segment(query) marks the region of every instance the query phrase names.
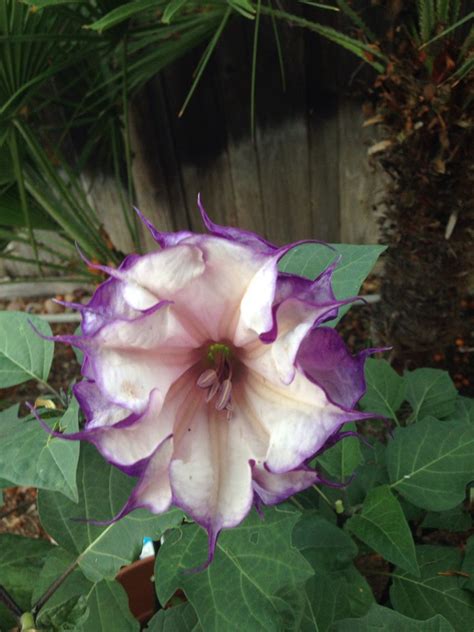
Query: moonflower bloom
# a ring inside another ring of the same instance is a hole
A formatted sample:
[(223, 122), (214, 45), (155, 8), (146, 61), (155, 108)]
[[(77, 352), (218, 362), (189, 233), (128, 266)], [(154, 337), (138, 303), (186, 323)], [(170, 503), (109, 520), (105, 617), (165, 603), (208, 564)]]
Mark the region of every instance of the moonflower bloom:
[(336, 330), (321, 325), (335, 316), (340, 305), (349, 301), (337, 301), (330, 286), (335, 263), (313, 281), (278, 271), (278, 262), (292, 246), (278, 248), (252, 233), (213, 224), (200, 204), (201, 213), (209, 235), (187, 232), (161, 233), (142, 217), (161, 249), (143, 256), (129, 255), (117, 270), (96, 265), (111, 276), (98, 288), (88, 305), (78, 305), (83, 317), (81, 337), (60, 336), (55, 339), (73, 343), (84, 351), (83, 380), (73, 388), (87, 420), (83, 431), (59, 437), (91, 441), (108, 461), (139, 480), (117, 519), (142, 506), (155, 513), (163, 513), (172, 505), (179, 507), (208, 531), (210, 563), (219, 531), (240, 524), (254, 504), (275, 504), (322, 480), (307, 464), (312, 457), (347, 434), (340, 430), (345, 423), (371, 416), (353, 408), (365, 390), (363, 366), (367, 351), (352, 358)]

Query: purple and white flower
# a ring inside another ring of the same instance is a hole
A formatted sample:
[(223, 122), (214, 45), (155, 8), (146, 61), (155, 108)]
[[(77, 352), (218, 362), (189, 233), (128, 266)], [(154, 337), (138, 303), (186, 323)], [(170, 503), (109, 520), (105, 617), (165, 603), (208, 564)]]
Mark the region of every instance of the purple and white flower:
[(213, 224), (200, 205), (201, 213), (209, 234), (161, 233), (142, 217), (161, 249), (143, 256), (129, 255), (117, 270), (96, 265), (111, 276), (96, 291), (88, 305), (76, 306), (83, 311), (82, 336), (57, 337), (84, 350), (83, 381), (73, 389), (87, 420), (83, 431), (62, 438), (90, 440), (110, 463), (139, 480), (117, 519), (142, 506), (157, 514), (173, 505), (181, 508), (208, 531), (210, 562), (220, 530), (240, 524), (254, 504), (275, 504), (321, 480), (318, 473), (308, 467), (308, 460), (341, 437), (343, 424), (371, 416), (353, 408), (365, 390), (363, 367), (367, 351), (352, 358), (336, 330), (323, 326), (346, 301), (337, 301), (331, 287), (332, 265), (314, 281), (278, 271), (278, 262), (292, 246), (278, 248), (252, 233)]

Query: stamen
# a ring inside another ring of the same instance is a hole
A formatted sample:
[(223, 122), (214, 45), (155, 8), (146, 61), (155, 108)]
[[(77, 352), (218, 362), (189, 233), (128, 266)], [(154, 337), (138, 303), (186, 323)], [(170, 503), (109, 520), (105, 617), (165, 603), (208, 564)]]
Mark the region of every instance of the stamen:
[(230, 401), (232, 389), (232, 383), (230, 379), (225, 379), (220, 386), (218, 391), (216, 400), (215, 405), (216, 410), (220, 411), (226, 409)]
[(196, 383), (198, 387), (205, 389), (210, 387), (215, 384), (218, 380), (218, 376), (217, 372), (213, 369), (207, 369), (198, 378)]
[(220, 386), (220, 382), (216, 381), (210, 388), (206, 397), (206, 402), (209, 402), (216, 394)]

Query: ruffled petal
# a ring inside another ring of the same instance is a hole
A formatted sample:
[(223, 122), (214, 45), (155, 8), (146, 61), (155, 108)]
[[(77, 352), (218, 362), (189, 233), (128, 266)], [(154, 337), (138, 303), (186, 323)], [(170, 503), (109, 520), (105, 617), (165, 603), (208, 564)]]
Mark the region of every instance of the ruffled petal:
[(353, 408), (365, 392), (366, 388), (364, 373), (364, 365), (366, 357), (375, 351), (370, 349), (364, 351), (355, 356), (350, 354), (342, 338), (333, 328), (320, 327), (312, 330), (303, 341), (299, 349), (296, 361), (297, 365), (312, 382), (320, 386), (325, 392), (330, 401), (338, 405), (348, 408)]
[(250, 247), (255, 251), (264, 254), (270, 254), (278, 249), (277, 247), (255, 233), (248, 231), (239, 229), (232, 227), (221, 226), (211, 221), (205, 210), (201, 200), (201, 196), (198, 194), (198, 205), (201, 215), (203, 221), (207, 230), (213, 235)]
[(276, 474), (271, 472), (264, 466), (259, 466), (252, 463), (253, 489), (258, 497), (264, 504), (271, 505), (279, 503), (291, 496), (304, 490), (318, 482), (319, 478), (316, 472), (308, 468), (303, 467), (286, 473), (280, 473)]
[(117, 321), (102, 328), (93, 340), (88, 356), (88, 375), (94, 379), (102, 391), (111, 402), (137, 412), (144, 411), (150, 392), (158, 388), (164, 397), (172, 384), (191, 366), (197, 361), (199, 355), (196, 350), (200, 343), (183, 326), (170, 305), (161, 308), (132, 321)]
[(245, 389), (244, 393), (248, 408), (252, 411), (253, 417), (268, 431), (270, 439), (266, 462), (270, 472), (281, 473), (298, 468), (304, 461), (313, 456), (345, 422), (372, 417), (371, 415), (357, 411), (345, 410), (329, 402), (323, 390), (309, 381), (305, 376), (297, 372), (291, 384), (285, 385), (277, 380), (272, 382), (252, 370), (250, 375), (243, 382)]

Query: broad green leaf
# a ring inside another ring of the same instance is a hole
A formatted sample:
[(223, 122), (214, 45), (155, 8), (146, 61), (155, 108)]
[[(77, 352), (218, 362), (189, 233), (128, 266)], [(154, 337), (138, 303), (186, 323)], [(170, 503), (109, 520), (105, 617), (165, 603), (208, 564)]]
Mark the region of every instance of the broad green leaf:
[(474, 424), (474, 399), (460, 396), (458, 396), (455, 401), (455, 408), (452, 415), (454, 419), (463, 421)]
[(129, 609), (127, 595), (123, 587), (116, 581), (110, 581), (105, 580), (95, 583), (90, 593), (86, 596), (89, 609), (89, 615), (86, 621), (82, 625), (81, 632), (110, 632), (114, 630), (122, 632), (139, 632), (140, 628), (138, 621), (134, 618)]
[(438, 529), (454, 532), (461, 532), (468, 531), (472, 525), (472, 520), (469, 514), (460, 506), (440, 513), (432, 512), (427, 513), (421, 525), (423, 528)]
[(78, 503), (74, 503), (54, 493), (40, 491), (38, 502), (41, 521), (45, 529), (58, 543), (71, 553), (77, 556), (80, 566), (87, 578), (94, 582), (103, 579), (113, 579), (120, 567), (129, 563), (138, 557), (144, 536), (159, 538), (165, 530), (173, 527), (181, 521), (182, 513), (177, 510), (171, 510), (162, 515), (156, 516), (144, 510), (137, 510), (120, 520), (107, 526), (95, 526), (87, 522), (91, 520), (98, 521), (111, 520), (124, 505), (133, 487), (135, 481), (107, 463), (91, 445), (82, 444), (77, 474), (79, 499)]
[(371, 490), (364, 502), (361, 513), (353, 516), (346, 522), (346, 528), (366, 544), (389, 561), (400, 566), (418, 576), (419, 571), (416, 559), (415, 548), (412, 535), (399, 502), (391, 492), (389, 487), (384, 485)]
[(196, 614), (190, 603), (184, 603), (173, 607), (159, 610), (157, 614), (151, 619), (146, 629), (147, 632), (200, 632), (202, 629), (198, 622)]
[[(16, 414), (16, 406), (0, 414), (0, 475), (15, 485), (32, 486), (53, 491), (58, 491), (74, 501), (78, 499), (76, 480), (76, 472), (79, 455), (79, 442), (71, 441), (52, 437), (44, 430), (36, 419), (30, 416), (18, 420)], [(47, 423), (52, 426), (58, 422), (65, 432), (75, 432), (78, 428), (78, 405), (75, 398), (62, 418), (49, 419)]]
[(414, 425), (395, 429), (394, 438), (387, 445), (387, 465), (392, 489), (395, 489), (408, 500), (419, 507), (434, 511), (441, 511), (451, 509), (461, 503), (465, 496), (465, 485), (474, 478), (474, 425), (458, 422), (447, 422), (428, 417)]
[(54, 343), (43, 339), (34, 331), (29, 323), (30, 320), (40, 332), (48, 337), (52, 335), (49, 325), (43, 320), (36, 316), (19, 312), (0, 312), (0, 389), (16, 385), (31, 379), (35, 379), (44, 383), (48, 377), (53, 357)]
[(265, 510), (263, 520), (253, 511), (242, 524), (221, 534), (217, 543), (215, 558), (210, 566), (200, 573), (187, 573), (186, 571), (197, 567), (207, 556), (207, 539), (203, 530), (196, 525), (186, 525), (172, 532), (158, 552), (155, 570), (155, 578), (158, 597), (161, 603), (166, 603), (177, 589), (181, 588), (196, 611), (202, 628), (208, 632), (217, 631), (265, 630), (272, 631), (280, 628), (281, 619), (279, 599), (276, 594), (285, 587), (295, 587), (310, 577), (312, 572), (304, 558), (291, 544), (291, 531), (300, 514), (285, 506)]
[(304, 555), (315, 571), (326, 572), (337, 570), (349, 566), (357, 554), (357, 547), (350, 536), (341, 529), (324, 519), (315, 511), (306, 511), (296, 524), (292, 536), (293, 545)]
[[(58, 626), (66, 623), (71, 626), (63, 629), (86, 632), (109, 632), (109, 630), (118, 630), (126, 632), (132, 632), (139, 629), (138, 623), (131, 614), (128, 607), (128, 599), (121, 585), (116, 582), (106, 581), (92, 582), (86, 578), (79, 568), (76, 568), (47, 602), (40, 611), (37, 622), (47, 629), (62, 629)], [(62, 575), (69, 566), (75, 562), (75, 556), (56, 546), (48, 557), (38, 579), (32, 598), (32, 605), (55, 580)]]
[(373, 604), (370, 610), (364, 617), (358, 618), (350, 618), (339, 621), (333, 626), (333, 632), (378, 632), (456, 632), (451, 625), (445, 618), (440, 615), (436, 615), (429, 619), (424, 621), (409, 618), (395, 611), (377, 604)]
[(382, 359), (381, 360), (368, 358), (365, 364), (365, 374), (367, 386), (367, 391), (360, 403), (363, 410), (374, 412), (397, 421), (397, 412), (405, 398), (405, 383), (403, 377), (396, 373), (387, 361)]
[(364, 500), (368, 492), (376, 486), (388, 483), (388, 474), (386, 468), (386, 446), (380, 442), (376, 442), (370, 447), (363, 442), (360, 446), (363, 458), (363, 462), (358, 466), (354, 472), (354, 478), (344, 490), (344, 496), (351, 506), (361, 504)]
[(464, 589), (469, 590), (474, 593), (474, 536), (471, 536), (468, 540), (466, 545), (464, 558), (462, 566), (462, 572), (470, 576), (467, 577), (462, 585)]
[(405, 373), (406, 389), (406, 398), (410, 404), (413, 410), (413, 416), (415, 420), (420, 420), (428, 416), (433, 416), (439, 419), (447, 417), (454, 411), (457, 392), (455, 387), (448, 373), (438, 369), (423, 368), (410, 372)]
[[(308, 631), (316, 629), (322, 631), (329, 630), (333, 621), (349, 616), (362, 616), (373, 602), (373, 596), (370, 588), (365, 580), (354, 567), (352, 561), (357, 554), (357, 546), (346, 532), (324, 519), (315, 511), (306, 511), (293, 530), (293, 544), (303, 555), (312, 566), (316, 576), (306, 581), (305, 590), (300, 592), (300, 605), (301, 630)], [(300, 628), (294, 627), (295, 632)], [(313, 627), (316, 620), (317, 627)]]
[[(0, 583), (5, 587), (15, 600), (25, 611), (29, 609), (30, 599), (39, 573), (49, 552), (55, 548), (50, 543), (44, 540), (26, 538), (21, 536), (9, 534), (0, 534)], [(0, 629), (8, 630), (13, 626), (14, 621), (0, 602)]]
[[(385, 246), (371, 245), (330, 244), (331, 248), (320, 244), (302, 244), (289, 251), (281, 261), (280, 266), (280, 271), (300, 275), (314, 280), (322, 272), (340, 255), (341, 259), (333, 276), (333, 288), (336, 298), (340, 300), (356, 296), (363, 282), (370, 272), (381, 254), (386, 248)], [(340, 309), (340, 317), (331, 323), (333, 324), (350, 308), (346, 306)]]
[[(317, 457), (317, 463), (323, 467), (329, 475), (335, 478), (339, 481), (346, 481), (353, 473), (356, 468), (363, 461), (359, 440), (355, 437), (347, 437), (337, 443), (337, 444), (326, 450), (321, 455)], [(352, 423), (344, 425), (344, 431), (356, 431), (356, 426)]]
[(440, 615), (447, 619), (456, 632), (471, 632), (474, 619), (474, 595), (462, 588), (464, 580), (455, 573), (461, 569), (462, 554), (459, 550), (449, 547), (427, 546), (418, 546), (417, 551), (417, 556), (422, 578), (418, 578), (397, 568), (393, 574), (393, 581), (390, 591), (391, 602), (395, 609), (408, 617), (424, 620)]

